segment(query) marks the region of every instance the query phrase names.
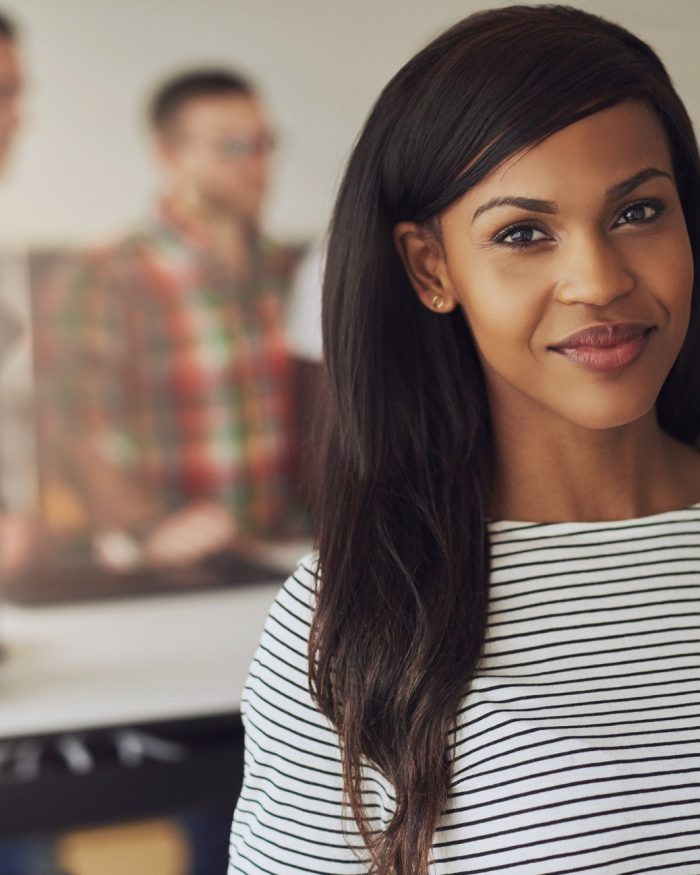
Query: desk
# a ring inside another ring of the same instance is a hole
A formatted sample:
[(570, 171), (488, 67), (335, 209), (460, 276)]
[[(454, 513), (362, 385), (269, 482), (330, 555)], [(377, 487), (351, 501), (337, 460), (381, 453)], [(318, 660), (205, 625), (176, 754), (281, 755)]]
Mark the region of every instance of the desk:
[[(10, 834), (141, 816), (210, 799), (233, 798), (231, 789), (240, 779), (240, 693), (270, 605), (280, 585), (276, 583), (223, 590), (169, 594), (152, 597), (35, 608), (4, 605), (0, 608), (0, 639), (7, 654), (0, 665), (0, 740), (33, 739), (52, 753), (42, 759), (41, 774), (30, 780), (5, 775), (0, 785), (3, 800), (0, 833)], [(179, 763), (146, 761), (137, 768), (125, 768), (112, 750), (115, 731), (135, 729), (180, 743), (188, 755)], [(56, 742), (77, 733), (96, 757), (90, 774), (74, 774), (55, 754)]]
[(161, 595), (153, 597), (35, 608), (0, 605), (0, 640), (7, 654), (0, 664), (0, 738), (13, 737), (238, 712), (240, 693), (270, 605), (280, 586), (279, 582), (236, 589)]

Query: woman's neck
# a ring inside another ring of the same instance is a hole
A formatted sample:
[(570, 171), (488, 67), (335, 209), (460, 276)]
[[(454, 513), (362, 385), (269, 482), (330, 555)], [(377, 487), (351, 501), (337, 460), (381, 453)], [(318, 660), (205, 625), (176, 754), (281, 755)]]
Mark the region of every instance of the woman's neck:
[(655, 412), (651, 411), (648, 415), (633, 423), (610, 430), (591, 430), (560, 420), (536, 424), (507, 422), (508, 417), (496, 417), (494, 423), (496, 451), (496, 476), (491, 516), (495, 519), (546, 521), (588, 521), (636, 518), (691, 505), (700, 501), (700, 454), (666, 435), (657, 424)]

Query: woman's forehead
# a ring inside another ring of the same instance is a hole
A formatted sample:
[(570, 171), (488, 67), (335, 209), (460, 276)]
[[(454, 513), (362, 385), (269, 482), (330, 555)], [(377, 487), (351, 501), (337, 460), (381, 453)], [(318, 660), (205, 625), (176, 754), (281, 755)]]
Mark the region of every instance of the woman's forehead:
[(656, 113), (642, 101), (627, 101), (592, 114), (554, 133), (540, 142), (509, 157), (468, 192), (463, 199), (468, 202), (513, 194), (554, 200), (579, 193), (588, 196), (603, 194), (616, 183), (645, 168), (652, 166), (673, 175), (672, 157), (666, 133)]

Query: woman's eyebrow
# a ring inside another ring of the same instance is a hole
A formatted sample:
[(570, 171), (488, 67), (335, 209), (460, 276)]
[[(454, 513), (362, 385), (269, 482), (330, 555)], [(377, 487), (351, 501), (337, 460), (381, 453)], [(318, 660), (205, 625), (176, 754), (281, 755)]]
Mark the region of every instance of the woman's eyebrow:
[(505, 206), (509, 206), (521, 208), (530, 211), (552, 214), (557, 212), (557, 206), (555, 202), (551, 201), (535, 199), (527, 197), (505, 196), (491, 199), (477, 208), (472, 219), (472, 224), (483, 213), (496, 207)]
[(647, 167), (608, 189), (606, 193), (606, 200), (612, 201), (629, 194), (640, 185), (649, 180), (660, 176), (665, 177), (674, 182), (673, 178), (671, 174), (658, 168), (652, 167)]
[[(496, 207), (507, 206), (515, 207), (534, 212), (553, 214), (557, 212), (557, 204), (552, 201), (536, 199), (527, 197), (509, 196), (504, 196), (491, 199), (477, 208), (472, 219), (472, 224), (483, 213)], [(614, 185), (606, 191), (606, 201), (613, 201), (629, 194), (645, 182), (653, 178), (661, 176), (673, 181), (671, 174), (658, 168), (648, 167), (639, 171), (628, 178)]]

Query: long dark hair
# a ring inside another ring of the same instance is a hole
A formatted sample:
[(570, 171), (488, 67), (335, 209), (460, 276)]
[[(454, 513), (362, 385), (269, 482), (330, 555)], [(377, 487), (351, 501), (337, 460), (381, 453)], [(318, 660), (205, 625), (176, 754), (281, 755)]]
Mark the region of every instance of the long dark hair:
[[(469, 686), (483, 648), (488, 604), (489, 551), (487, 529), (492, 471), (490, 423), (485, 383), (468, 326), (461, 312), (437, 316), (423, 307), (412, 289), (392, 241), (392, 228), (401, 221), (429, 222), (508, 157), (588, 115), (628, 99), (642, 99), (656, 111), (668, 135), (677, 182), (697, 266), (699, 247), (700, 163), (691, 123), (662, 63), (648, 45), (619, 26), (583, 11), (563, 6), (513, 6), (469, 16), (433, 41), (398, 72), (381, 94), (354, 149), (338, 197), (331, 229), (325, 282), (323, 327), (330, 394), (318, 515), (319, 566), (317, 604), (310, 640), (310, 684), (316, 702), (338, 729), (346, 795), (372, 859), (372, 871), (386, 875), (426, 874), (434, 831), (446, 803), (451, 775), (450, 747), (455, 713)], [(659, 421), (668, 432), (689, 443), (697, 440), (700, 422), (700, 322), (695, 288), (689, 336), (657, 402)], [(379, 768), (395, 789), (395, 814), (383, 831), (369, 816), (362, 790), (366, 764)]]

